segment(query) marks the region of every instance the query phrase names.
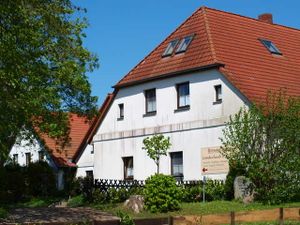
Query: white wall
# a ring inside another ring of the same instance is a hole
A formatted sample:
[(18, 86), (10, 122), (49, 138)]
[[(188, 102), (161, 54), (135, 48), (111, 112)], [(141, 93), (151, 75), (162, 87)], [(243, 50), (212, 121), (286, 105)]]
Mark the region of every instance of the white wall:
[(93, 171), (94, 169), (94, 160), (93, 145), (87, 145), (85, 149), (79, 157), (79, 158), (76, 164), (77, 166), (76, 178), (77, 177), (85, 177), (86, 175), (86, 171)]
[(51, 167), (54, 167), (54, 165), (48, 153), (44, 149), (42, 145), (41, 145), (35, 138), (31, 144), (28, 140), (23, 139), (14, 144), (9, 155), (12, 159), (14, 154), (18, 154), (18, 159), (17, 163), (22, 166), (25, 166), (26, 164), (26, 153), (30, 153), (31, 155), (31, 162), (35, 162), (39, 160), (39, 151), (43, 151), (44, 153), (44, 158)]
[[(93, 139), (95, 155), (95, 163), (94, 174), (95, 178), (118, 179), (123, 179), (123, 164), (122, 157), (127, 156), (134, 156), (134, 179), (145, 179), (155, 172), (155, 164), (146, 156), (146, 152), (142, 150), (142, 140), (149, 135), (156, 133), (162, 133), (171, 137), (172, 148), (169, 151), (183, 151), (183, 158), (184, 176), (185, 180), (201, 179), (201, 148), (206, 147), (213, 147), (220, 146), (220, 139), (224, 125), (230, 115), (235, 113), (242, 107), (248, 104), (247, 100), (216, 70), (192, 73), (124, 88), (119, 91), (111, 107)], [(173, 112), (177, 107), (177, 101), (176, 84), (189, 81), (190, 83), (190, 111)], [(149, 117), (142, 117), (145, 113), (145, 103), (144, 90), (156, 88), (157, 115)], [(215, 100), (215, 90), (214, 86), (222, 84), (222, 96), (223, 102), (220, 104), (214, 104)], [(164, 157), (161, 162), (161, 172), (170, 174), (170, 157)], [(119, 109), (117, 104), (124, 103), (124, 120), (118, 122)], [(225, 173), (212, 176), (215, 178), (225, 178)]]

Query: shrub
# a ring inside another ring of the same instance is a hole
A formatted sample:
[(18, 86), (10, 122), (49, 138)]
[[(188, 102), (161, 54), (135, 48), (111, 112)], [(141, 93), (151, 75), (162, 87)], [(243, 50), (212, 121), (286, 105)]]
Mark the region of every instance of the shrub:
[(127, 214), (121, 211), (118, 211), (117, 214), (118, 217), (120, 217), (120, 225), (135, 225), (135, 224), (132, 218)]
[(180, 188), (176, 184), (176, 180), (172, 176), (160, 174), (156, 174), (148, 178), (146, 181), (144, 192), (145, 202), (145, 208), (151, 212), (155, 213), (156, 212), (166, 212), (180, 209), (180, 205), (179, 203), (182, 197), (182, 192)]
[(25, 186), (24, 171), (22, 167), (17, 164), (7, 164), (4, 168), (0, 168), (0, 202), (3, 203), (9, 203), (16, 202), (22, 200), (25, 196)]
[(202, 183), (201, 185), (192, 186), (182, 187), (182, 201), (185, 202), (197, 202), (202, 201), (202, 194), (203, 190), (202, 187)]
[(215, 180), (207, 180), (205, 186), (205, 188), (206, 200), (209, 201), (224, 200), (225, 198), (225, 185), (223, 181)]
[(82, 195), (78, 195), (78, 196), (73, 197), (69, 199), (67, 203), (68, 207), (76, 207), (83, 206), (85, 202), (84, 197)]
[(48, 165), (48, 163), (43, 161), (39, 161), (39, 162), (30, 163), (28, 167), (27, 168), (27, 174), (26, 179), (28, 187), (28, 194), (35, 197), (39, 196), (42, 197), (52, 196), (55, 194), (56, 190), (56, 182), (55, 175), (52, 168)]
[(6, 209), (5, 211), (5, 209), (0, 207), (0, 219), (4, 219), (8, 217), (8, 213)]

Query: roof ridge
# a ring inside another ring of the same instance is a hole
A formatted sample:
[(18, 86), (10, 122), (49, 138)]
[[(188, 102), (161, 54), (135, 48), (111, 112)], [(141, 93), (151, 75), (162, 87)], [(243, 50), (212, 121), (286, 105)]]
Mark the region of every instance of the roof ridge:
[(206, 31), (208, 39), (208, 42), (210, 47), (213, 60), (214, 63), (217, 63), (218, 61), (216, 56), (216, 52), (214, 46), (211, 33), (210, 30), (209, 23), (206, 13), (206, 7), (201, 7), (203, 11), (203, 14)]
[(259, 19), (247, 16), (242, 15), (235, 13), (226, 11), (213, 8), (209, 7), (205, 7), (207, 6), (201, 8), (206, 8), (206, 9), (219, 12), (228, 14), (233, 15), (247, 19), (253, 20), (258, 22), (261, 23), (269, 25), (272, 25), (288, 29), (294, 30), (299, 32), (300, 30), (300, 28), (296, 28), (287, 26), (280, 24), (274, 23), (270, 24), (259, 20)]
[[(172, 32), (162, 41), (148, 54), (138, 63), (137, 64), (134, 68), (129, 71), (118, 83), (128, 76), (129, 74), (130, 76), (130, 73), (134, 70), (141, 64), (157, 49), (172, 35), (178, 30), (189, 20), (197, 13), (202, 10), (206, 6), (202, 6), (200, 7), (193, 12), (191, 16), (190, 16), (186, 19)], [(117, 84), (113, 86), (113, 88), (117, 87)]]

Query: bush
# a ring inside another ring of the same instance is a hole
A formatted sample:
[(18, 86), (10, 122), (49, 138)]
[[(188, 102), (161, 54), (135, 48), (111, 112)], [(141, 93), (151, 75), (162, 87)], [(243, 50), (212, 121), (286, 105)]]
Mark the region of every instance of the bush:
[(4, 219), (8, 217), (8, 213), (6, 209), (5, 211), (5, 209), (0, 207), (0, 219)]
[(180, 209), (180, 201), (182, 197), (182, 192), (180, 188), (176, 184), (176, 180), (172, 176), (160, 174), (156, 174), (148, 178), (146, 181), (144, 192), (145, 202), (145, 208), (151, 212), (155, 213), (156, 212), (165, 212), (172, 211)]
[(122, 212), (123, 211), (118, 211), (117, 214), (118, 217), (120, 217), (120, 225), (135, 225), (135, 224), (132, 218), (127, 214)]
[(25, 183), (24, 173), (24, 169), (20, 166), (17, 164), (7, 164), (4, 168), (0, 168), (0, 202), (3, 203), (11, 203), (16, 202), (22, 200), (25, 196), (26, 194), (24, 190), (26, 190)]
[(28, 194), (35, 197), (45, 197), (52, 196), (55, 194), (56, 190), (56, 182), (55, 175), (52, 168), (48, 165), (48, 163), (43, 161), (39, 161), (39, 162), (30, 163), (28, 167), (27, 168), (27, 174), (26, 178), (27, 184)]
[(182, 201), (185, 202), (198, 202), (202, 201), (202, 195), (203, 193), (202, 184), (200, 185), (192, 186), (182, 187)]
[(207, 201), (225, 200), (225, 185), (223, 181), (215, 180), (207, 180), (205, 186), (205, 192), (206, 196), (205, 196)]
[(67, 203), (68, 207), (79, 207), (84, 205), (85, 203), (84, 197), (82, 195), (78, 195), (78, 196), (73, 197), (70, 199), (69, 199)]

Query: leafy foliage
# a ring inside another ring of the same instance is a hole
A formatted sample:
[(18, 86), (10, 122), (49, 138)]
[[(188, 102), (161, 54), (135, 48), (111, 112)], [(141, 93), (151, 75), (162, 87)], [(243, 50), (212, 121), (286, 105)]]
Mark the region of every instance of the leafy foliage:
[(255, 187), (255, 198), (264, 202), (273, 203), (285, 202), (299, 199), (300, 185), (300, 98), (288, 98), (283, 92), (275, 94), (269, 94), (266, 102), (259, 106), (252, 106), (249, 110), (243, 109), (238, 112), (234, 117), (232, 117), (224, 130), (224, 138), (221, 139), (223, 145), (222, 151), (226, 158), (229, 159), (230, 164), (245, 171), (245, 175), (250, 178)]
[(85, 203), (84, 197), (81, 195), (77, 195), (79, 196), (75, 196), (69, 199), (67, 203), (68, 207), (79, 207), (84, 205)]
[(163, 155), (167, 155), (167, 151), (171, 146), (170, 139), (169, 137), (165, 138), (161, 133), (160, 135), (155, 135), (151, 137), (148, 137), (143, 140), (143, 145), (144, 143), (143, 149), (147, 151), (147, 155), (152, 159), (153, 159), (155, 163), (157, 166), (157, 173), (159, 173), (159, 168), (160, 156)]
[(28, 195), (35, 196), (45, 197), (54, 195), (56, 191), (56, 180), (55, 175), (52, 168), (47, 164), (49, 163), (42, 161), (38, 161), (40, 162), (30, 163), (29, 165), (26, 169), (26, 177), (27, 191)]
[(0, 105), (0, 165), (6, 161), (10, 148), (20, 133), (28, 139), (32, 139), (33, 128), (39, 127), (39, 132), (46, 133), (53, 137), (68, 137), (68, 120), (64, 112), (69, 111), (81, 114), (87, 114), (91, 116), (96, 112), (96, 97), (91, 97), (91, 91), (86, 72), (91, 71), (98, 66), (97, 58), (82, 46), (84, 35), (83, 31), (87, 26), (87, 21), (82, 15), (85, 10), (73, 5), (71, 0), (47, 0), (43, 1), (27, 0), (2, 0), (0, 6), (0, 80), (1, 84)]
[(47, 163), (43, 162), (30, 163), (29, 167), (22, 167), (17, 164), (8, 164), (4, 167), (0, 168), (0, 203), (8, 203), (19, 202), (28, 198), (56, 196), (56, 185), (55, 176), (52, 170)]
[(145, 201), (145, 205), (146, 209), (153, 213), (158, 212), (165, 212), (172, 211), (180, 209), (180, 202), (182, 198), (182, 192), (180, 188), (176, 184), (176, 180), (172, 176), (160, 174), (156, 174), (148, 178), (146, 181), (144, 192)]
[(121, 211), (118, 211), (117, 214), (118, 217), (120, 217), (120, 225), (135, 225), (135, 224), (132, 218), (127, 214)]

